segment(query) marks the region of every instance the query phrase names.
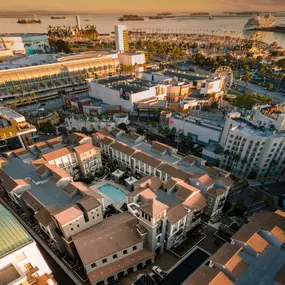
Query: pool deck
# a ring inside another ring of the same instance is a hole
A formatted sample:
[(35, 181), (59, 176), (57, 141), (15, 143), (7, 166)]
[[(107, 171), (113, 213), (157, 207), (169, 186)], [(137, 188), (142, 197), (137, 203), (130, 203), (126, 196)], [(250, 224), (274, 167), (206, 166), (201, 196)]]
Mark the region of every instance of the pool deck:
[(124, 185), (115, 183), (113, 180), (107, 180), (103, 179), (99, 182), (94, 184), (95, 185), (90, 186), (91, 189), (99, 194), (103, 197), (104, 197), (104, 205), (105, 207), (111, 204), (118, 210), (120, 211), (121, 206), (125, 203), (126, 203), (127, 199), (126, 197), (122, 200), (118, 202), (117, 202), (113, 200), (98, 189), (100, 187), (106, 184), (110, 184), (118, 188), (124, 192), (127, 196), (130, 193)]

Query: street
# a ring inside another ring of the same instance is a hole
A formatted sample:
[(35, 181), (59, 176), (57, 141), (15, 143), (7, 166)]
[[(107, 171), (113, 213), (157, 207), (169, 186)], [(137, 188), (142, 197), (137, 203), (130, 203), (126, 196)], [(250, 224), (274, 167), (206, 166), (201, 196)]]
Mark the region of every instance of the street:
[(180, 264), (164, 279), (158, 284), (167, 285), (176, 285), (181, 284), (204, 262), (209, 258), (209, 255), (204, 251), (199, 248), (197, 248)]
[(75, 284), (71, 279), (62, 269), (51, 257), (38, 242), (37, 245), (40, 251), (47, 263), (50, 268), (51, 269), (55, 279), (58, 283), (58, 285), (75, 285)]
[[(247, 90), (247, 92), (259, 94), (264, 94), (276, 100), (274, 101), (281, 102), (285, 101), (285, 96), (280, 93), (267, 90), (266, 90), (258, 85), (252, 83), (248, 83)], [(239, 86), (245, 87), (246, 85), (246, 83), (242, 81), (240, 83), (239, 81)]]

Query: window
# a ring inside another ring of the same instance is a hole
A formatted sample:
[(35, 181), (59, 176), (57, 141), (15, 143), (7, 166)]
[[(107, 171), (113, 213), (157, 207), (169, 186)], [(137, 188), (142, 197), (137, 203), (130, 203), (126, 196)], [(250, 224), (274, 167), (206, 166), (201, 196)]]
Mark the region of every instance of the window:
[(124, 250), (123, 253), (125, 256), (127, 254), (127, 250)]
[(107, 261), (107, 259), (105, 257), (102, 261), (102, 263), (106, 263)]
[(117, 254), (114, 254), (113, 257), (113, 259), (116, 259), (117, 258)]
[(78, 223), (77, 227), (80, 227)]
[(92, 263), (91, 266), (92, 268), (96, 267), (96, 263)]
[(71, 231), (73, 231), (73, 228), (71, 228)]
[(99, 217), (99, 214), (97, 214), (97, 217)]
[(137, 246), (133, 246), (133, 247), (134, 252), (137, 248)]

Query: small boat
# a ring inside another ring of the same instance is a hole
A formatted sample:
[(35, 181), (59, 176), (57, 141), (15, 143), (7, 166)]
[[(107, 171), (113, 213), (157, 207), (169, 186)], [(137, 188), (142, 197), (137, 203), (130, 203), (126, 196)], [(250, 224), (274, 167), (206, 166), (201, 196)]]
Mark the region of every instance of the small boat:
[(210, 15), (209, 20), (214, 20), (214, 18), (215, 17), (211, 16)]

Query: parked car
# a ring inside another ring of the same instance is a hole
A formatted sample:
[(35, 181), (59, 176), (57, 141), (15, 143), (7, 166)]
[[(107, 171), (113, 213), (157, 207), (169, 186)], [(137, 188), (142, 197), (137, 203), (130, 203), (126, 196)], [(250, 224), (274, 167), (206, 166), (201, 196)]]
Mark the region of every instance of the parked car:
[(153, 266), (152, 271), (157, 274), (160, 278), (164, 279), (167, 275), (167, 273), (162, 270), (162, 269), (157, 266)]

